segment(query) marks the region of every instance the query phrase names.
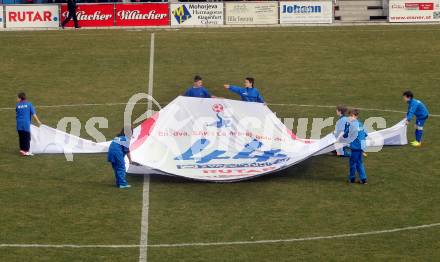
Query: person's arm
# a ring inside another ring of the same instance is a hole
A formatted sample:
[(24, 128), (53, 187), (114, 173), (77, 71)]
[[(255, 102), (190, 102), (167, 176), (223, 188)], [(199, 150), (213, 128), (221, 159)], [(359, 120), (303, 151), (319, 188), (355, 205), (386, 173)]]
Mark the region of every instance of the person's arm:
[(133, 161), (132, 161), (130, 152), (128, 152), (127, 155), (130, 165)]
[(241, 95), (242, 88), (237, 86), (231, 85), (230, 85), (227, 84), (223, 86), (230, 91), (235, 93)]
[(265, 103), (264, 99), (263, 98), (260, 93), (258, 93), (257, 102), (261, 103)]
[(39, 125), (41, 125), (42, 124), (37, 115), (35, 109), (31, 103), (30, 108), (32, 117), (35, 119), (38, 124)]
[(344, 134), (345, 128), (345, 124), (343, 122), (342, 118), (339, 118), (336, 123), (335, 126), (334, 134), (337, 138), (340, 134)]
[(213, 98), (213, 96), (211, 96), (211, 95), (207, 89), (202, 90), (204, 91), (204, 94), (205, 98)]
[(191, 88), (188, 88), (183, 95), (184, 96), (190, 97), (190, 92)]
[(350, 123), (348, 122), (346, 122), (344, 128), (343, 134), (343, 138), (348, 138), (350, 127)]
[(42, 124), (37, 115), (35, 113), (33, 116), (36, 121), (40, 127), (41, 124), (42, 126)]
[(411, 102), (411, 105), (410, 105), (408, 110), (406, 120), (407, 118), (407, 123), (409, 123), (412, 119), (416, 110), (416, 109), (418, 105), (417, 103), (413, 102)]

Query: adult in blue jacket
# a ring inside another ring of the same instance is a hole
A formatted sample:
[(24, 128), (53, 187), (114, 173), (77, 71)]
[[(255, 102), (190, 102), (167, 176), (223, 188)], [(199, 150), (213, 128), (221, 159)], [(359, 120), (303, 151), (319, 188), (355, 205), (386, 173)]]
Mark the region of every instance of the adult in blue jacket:
[(201, 77), (202, 76), (196, 75), (194, 78), (194, 82), (192, 87), (188, 88), (184, 94), (184, 96), (191, 97), (207, 98), (211, 98), (211, 96), (207, 89), (204, 87), (203, 86), (203, 81)]
[(349, 113), (350, 117), (349, 122), (346, 123), (343, 137), (348, 139), (350, 142), (350, 147), (351, 153), (349, 163), (350, 168), (349, 173), (348, 182), (353, 183), (355, 182), (356, 174), (357, 170), (360, 180), (360, 184), (367, 184), (367, 178), (363, 161), (363, 154), (366, 148), (366, 137), (368, 136), (367, 132), (364, 128), (362, 122), (358, 120), (359, 113), (359, 109), (352, 109)]
[(423, 133), (423, 128), (425, 123), (429, 116), (429, 112), (426, 106), (419, 100), (415, 99), (413, 94), (410, 90), (403, 93), (403, 97), (404, 101), (408, 103), (408, 108), (406, 118), (406, 125), (410, 122), (415, 115), (416, 119), (415, 141), (411, 142), (411, 145), (417, 147), (421, 146), (422, 137)]
[(264, 103), (263, 97), (261, 95), (257, 88), (254, 87), (254, 82), (255, 82), (254, 78), (250, 77), (246, 77), (248, 78), (245, 78), (244, 87), (235, 86), (233, 85), (225, 84), (224, 87), (230, 91), (235, 93), (239, 95), (242, 101), (253, 102)]
[(114, 171), (115, 178), (117, 187), (123, 189), (132, 187), (127, 183), (126, 177), (125, 162), (125, 156), (126, 154), (131, 164), (131, 158), (129, 150), (130, 140), (125, 134), (123, 128), (122, 131), (114, 138), (109, 147), (107, 159), (111, 164)]
[(23, 156), (30, 156), (33, 154), (28, 150), (30, 150), (31, 133), (31, 122), (33, 117), (40, 126), (41, 122), (36, 114), (36, 111), (32, 103), (26, 100), (26, 95), (23, 91), (17, 94), (16, 113), (16, 128), (18, 133), (19, 139), (20, 154)]

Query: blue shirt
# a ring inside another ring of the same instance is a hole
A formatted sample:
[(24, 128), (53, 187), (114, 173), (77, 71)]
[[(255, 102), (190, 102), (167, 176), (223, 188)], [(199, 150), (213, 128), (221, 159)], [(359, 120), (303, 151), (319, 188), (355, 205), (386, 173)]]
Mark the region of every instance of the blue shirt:
[(16, 124), (17, 130), (30, 132), (30, 130), (31, 120), (32, 116), (36, 114), (35, 108), (33, 106), (31, 102), (28, 102), (25, 100), (16, 103)]
[(355, 150), (360, 150), (364, 151), (366, 148), (366, 137), (368, 136), (367, 132), (364, 128), (362, 123), (359, 120), (355, 120), (351, 122), (347, 122), (345, 125), (344, 133), (343, 137), (349, 139), (350, 143), (350, 149)]
[(108, 162), (113, 162), (124, 161), (125, 154), (126, 155), (129, 151), (129, 147), (130, 143), (129, 139), (125, 136), (117, 136), (119, 137), (115, 137), (109, 147), (108, 154)]
[(232, 86), (232, 84), (229, 88), (230, 91), (240, 95), (242, 101), (255, 102), (264, 103), (264, 101), (258, 90), (255, 88), (244, 88), (237, 86)]
[(341, 116), (340, 116), (336, 123), (335, 128), (334, 134), (337, 138), (340, 134), (343, 134), (345, 129), (345, 126), (348, 121), (348, 117), (343, 115)]
[(184, 96), (191, 97), (207, 98), (211, 98), (211, 96), (210, 94), (205, 87), (201, 87), (197, 88), (193, 87), (191, 87), (187, 89), (187, 90), (184, 94)]
[(408, 104), (407, 116), (407, 120), (410, 122), (414, 115), (418, 119), (424, 119), (428, 118), (429, 114), (429, 112), (426, 106), (419, 100), (413, 98), (407, 102)]

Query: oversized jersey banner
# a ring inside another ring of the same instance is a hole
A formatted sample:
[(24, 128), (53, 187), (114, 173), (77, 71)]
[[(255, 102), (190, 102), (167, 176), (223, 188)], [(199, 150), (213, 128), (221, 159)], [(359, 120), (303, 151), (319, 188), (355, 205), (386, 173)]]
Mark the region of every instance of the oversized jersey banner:
[(78, 137), (44, 125), (38, 127), (31, 125), (31, 152), (35, 154), (40, 154), (47, 153), (45, 154), (66, 153), (98, 153), (107, 152), (110, 142), (95, 143), (95, 142)]
[[(335, 135), (330, 134), (319, 140), (310, 140), (297, 138), (276, 116), (265, 104), (214, 98), (210, 99), (183, 97), (178, 97), (159, 112), (134, 129), (130, 145), (131, 157), (135, 163), (128, 166), (128, 173), (155, 174), (164, 174), (205, 181), (228, 182), (248, 179), (284, 169), (315, 155), (321, 154), (334, 150), (336, 143)], [(43, 126), (39, 128), (33, 127), (32, 135), (31, 153), (79, 153), (106, 152), (109, 143), (96, 143)], [(406, 126), (402, 122), (393, 127), (369, 134), (369, 145), (406, 144)]]

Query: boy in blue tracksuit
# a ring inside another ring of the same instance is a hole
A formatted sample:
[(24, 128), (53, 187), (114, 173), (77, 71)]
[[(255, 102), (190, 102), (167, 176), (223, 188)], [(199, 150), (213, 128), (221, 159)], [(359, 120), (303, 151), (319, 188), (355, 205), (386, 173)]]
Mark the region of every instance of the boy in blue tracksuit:
[(115, 137), (110, 145), (108, 152), (108, 156), (107, 158), (108, 162), (111, 162), (115, 177), (116, 181), (116, 186), (122, 189), (131, 187), (126, 180), (125, 160), (124, 158), (126, 154), (131, 164), (131, 159), (129, 150), (130, 140), (127, 136), (126, 137), (123, 128), (122, 131)]
[(23, 156), (32, 156), (32, 154), (30, 151), (31, 132), (31, 124), (32, 116), (36, 120), (39, 125), (41, 125), (40, 121), (36, 114), (35, 108), (34, 108), (32, 103), (26, 100), (26, 95), (23, 91), (17, 94), (16, 113), (16, 128), (18, 133), (19, 139), (20, 154)]
[(349, 139), (350, 143), (350, 147), (351, 153), (349, 161), (350, 169), (349, 173), (348, 182), (353, 183), (355, 182), (355, 177), (356, 171), (358, 172), (361, 184), (367, 184), (367, 177), (365, 171), (363, 160), (363, 153), (366, 148), (366, 138), (368, 135), (362, 124), (358, 119), (359, 114), (359, 110), (355, 109), (351, 109), (349, 113), (350, 117), (349, 121), (346, 123), (343, 137)]
[(253, 102), (264, 103), (264, 101), (261, 95), (258, 90), (254, 86), (254, 78), (250, 77), (246, 77), (244, 85), (246, 86), (244, 88), (242, 87), (225, 84), (224, 87), (230, 91), (240, 95), (241, 100), (244, 101)]
[(415, 99), (413, 94), (410, 90), (403, 93), (403, 97), (404, 101), (408, 103), (408, 108), (406, 118), (406, 125), (410, 122), (415, 115), (416, 119), (415, 141), (411, 142), (411, 145), (417, 147), (421, 146), (422, 137), (423, 133), (423, 129), (425, 122), (429, 116), (429, 112), (426, 106), (419, 100)]
[(204, 87), (203, 86), (202, 78), (200, 76), (196, 75), (194, 78), (194, 82), (192, 87), (188, 88), (184, 94), (184, 96), (191, 97), (207, 98), (211, 98), (211, 96), (207, 89)]
[[(342, 105), (338, 105), (336, 108), (336, 114), (338, 115), (338, 119), (336, 123), (335, 128), (334, 134), (336, 138), (340, 139), (343, 134), (344, 134), (345, 126), (348, 121), (348, 117), (346, 115), (347, 111), (347, 107), (346, 107)], [(348, 147), (338, 143), (336, 146), (336, 154), (337, 156), (346, 157), (350, 156), (350, 152), (348, 149)]]

